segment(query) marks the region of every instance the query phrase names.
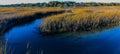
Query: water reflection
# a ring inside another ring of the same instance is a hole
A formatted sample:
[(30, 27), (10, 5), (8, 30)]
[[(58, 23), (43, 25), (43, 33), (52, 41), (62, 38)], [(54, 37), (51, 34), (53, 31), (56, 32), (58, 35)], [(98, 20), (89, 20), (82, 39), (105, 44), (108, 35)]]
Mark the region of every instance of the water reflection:
[(7, 54), (11, 54), (9, 53), (16, 54), (43, 54), (41, 53), (46, 54), (120, 54), (120, 32), (119, 34), (120, 30), (120, 27), (118, 27), (111, 29), (103, 31), (98, 33), (91, 34), (85, 35), (87, 36), (80, 37), (80, 34), (79, 37), (73, 37), (77, 35), (74, 34), (70, 35), (66, 34), (62, 35), (57, 35), (53, 37), (49, 36), (43, 36), (39, 33), (38, 29), (40, 28), (38, 28), (39, 24), (43, 21), (41, 20), (35, 20), (34, 22), (28, 25), (20, 26), (19, 27), (15, 27), (8, 32), (4, 34), (3, 39), (3, 47), (5, 43), (6, 38), (7, 40)]

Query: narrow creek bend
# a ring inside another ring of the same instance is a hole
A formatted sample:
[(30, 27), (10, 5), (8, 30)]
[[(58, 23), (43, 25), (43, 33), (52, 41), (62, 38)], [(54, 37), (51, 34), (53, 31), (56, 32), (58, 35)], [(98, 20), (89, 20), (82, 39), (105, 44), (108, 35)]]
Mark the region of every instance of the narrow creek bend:
[[(2, 40), (2, 44), (4, 49), (6, 47), (7, 54), (11, 54), (9, 53), (16, 54), (27, 54), (25, 53), (34, 54), (120, 54), (120, 32), (119, 34), (120, 30), (120, 26), (107, 30), (102, 31), (97, 33), (91, 34), (86, 35), (86, 37), (73, 37), (74, 35), (75, 34), (67, 36), (66, 35), (62, 36), (61, 35), (57, 35), (57, 37), (46, 36), (42, 36), (39, 32), (39, 28), (37, 28), (41, 25), (39, 24), (43, 21), (40, 19), (38, 19), (29, 24), (27, 24), (23, 26), (17, 26), (11, 29), (3, 35)], [(7, 41), (7, 45), (6, 43)]]

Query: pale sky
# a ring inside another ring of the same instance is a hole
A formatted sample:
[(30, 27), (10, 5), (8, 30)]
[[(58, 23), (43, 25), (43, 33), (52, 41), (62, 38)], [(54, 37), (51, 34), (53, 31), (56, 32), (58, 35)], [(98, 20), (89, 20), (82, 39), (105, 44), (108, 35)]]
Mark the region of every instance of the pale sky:
[(120, 0), (0, 0), (0, 4), (10, 4), (23, 3), (34, 3), (43, 2), (56, 1), (70, 1), (83, 2), (119, 2), (120, 4)]

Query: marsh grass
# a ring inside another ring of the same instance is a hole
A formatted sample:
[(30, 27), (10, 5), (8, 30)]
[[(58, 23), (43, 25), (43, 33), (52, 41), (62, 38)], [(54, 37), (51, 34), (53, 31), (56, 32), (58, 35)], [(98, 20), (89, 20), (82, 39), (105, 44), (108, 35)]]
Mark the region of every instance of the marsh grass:
[(30, 22), (36, 19), (41, 18), (48, 16), (57, 14), (64, 13), (64, 10), (61, 8), (56, 8), (58, 7), (54, 8), (49, 7), (43, 8), (36, 8), (38, 7), (34, 8), (29, 8), (25, 7), (27, 8), (0, 8), (0, 35), (1, 35), (5, 32), (11, 28), (16, 25), (24, 24), (25, 23)]
[(21, 17), (33, 15), (37, 13), (41, 13), (54, 12), (59, 11), (64, 9), (58, 8), (0, 8), (0, 17), (1, 15), (0, 19), (3, 20), (1, 19), (12, 18), (20, 18)]
[[(5, 41), (4, 39), (2, 46), (0, 50), (1, 50), (0, 53), (3, 54), (15, 54), (15, 51), (20, 49), (21, 48), (17, 49), (13, 46), (13, 47), (10, 46), (8, 41), (10, 40), (6, 39)], [(27, 54), (31, 54), (31, 52), (33, 52), (36, 54), (43, 54), (43, 49), (41, 49), (37, 48), (36, 50), (32, 51), (31, 51), (32, 47), (30, 43), (28, 42), (27, 41), (26, 46), (27, 47), (23, 48), (27, 50), (23, 53)]]
[[(117, 9), (120, 9), (120, 8), (116, 7), (111, 7), (113, 6), (108, 7), (104, 7), (104, 6), (102, 7), (88, 7), (77, 9), (79, 8), (73, 8), (73, 13), (67, 14), (62, 14), (48, 17), (43, 19), (43, 22), (41, 26), (40, 24), (40, 30), (44, 35), (44, 33), (51, 34), (57, 33), (68, 32), (73, 32), (84, 31), (88, 31), (93, 30), (107, 26), (109, 26), (113, 24), (119, 24), (120, 22), (120, 11)], [(109, 9), (110, 8), (112, 9)]]

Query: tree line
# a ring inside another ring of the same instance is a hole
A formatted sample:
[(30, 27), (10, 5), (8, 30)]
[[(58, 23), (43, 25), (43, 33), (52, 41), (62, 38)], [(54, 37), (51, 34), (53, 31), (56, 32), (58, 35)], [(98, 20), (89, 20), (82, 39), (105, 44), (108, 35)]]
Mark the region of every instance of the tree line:
[(120, 3), (112, 3), (114, 2), (110, 3), (106, 3), (96, 2), (81, 2), (67, 1), (63, 2), (57, 1), (51, 1), (47, 3), (43, 2), (45, 3), (26, 3), (16, 4), (4, 5), (0, 5), (0, 7), (63, 7), (76, 6), (120, 6)]

